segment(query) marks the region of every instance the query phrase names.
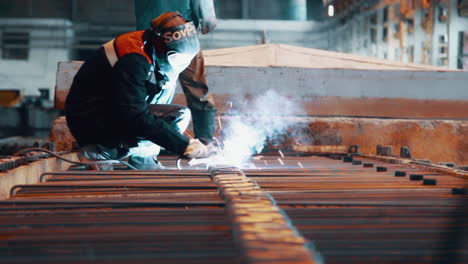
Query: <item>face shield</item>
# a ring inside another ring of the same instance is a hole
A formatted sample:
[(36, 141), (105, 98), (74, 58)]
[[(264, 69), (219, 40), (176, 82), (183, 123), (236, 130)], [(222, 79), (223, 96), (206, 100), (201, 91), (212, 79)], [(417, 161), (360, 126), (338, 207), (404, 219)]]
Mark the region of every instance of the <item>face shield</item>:
[(178, 76), (184, 69), (188, 67), (192, 60), (200, 50), (200, 46), (196, 29), (192, 21), (178, 26), (165, 29), (162, 29), (158, 34), (162, 40), (165, 52), (156, 54), (156, 57), (160, 70), (170, 78), (173, 76)]

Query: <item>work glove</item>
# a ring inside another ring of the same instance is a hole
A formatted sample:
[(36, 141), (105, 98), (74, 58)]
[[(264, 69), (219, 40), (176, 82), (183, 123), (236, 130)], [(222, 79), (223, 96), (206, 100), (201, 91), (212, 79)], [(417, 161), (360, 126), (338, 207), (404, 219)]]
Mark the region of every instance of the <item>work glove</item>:
[(207, 158), (213, 152), (207, 146), (203, 144), (200, 140), (196, 139), (191, 139), (189, 144), (186, 149), (183, 155), (191, 159), (198, 158)]

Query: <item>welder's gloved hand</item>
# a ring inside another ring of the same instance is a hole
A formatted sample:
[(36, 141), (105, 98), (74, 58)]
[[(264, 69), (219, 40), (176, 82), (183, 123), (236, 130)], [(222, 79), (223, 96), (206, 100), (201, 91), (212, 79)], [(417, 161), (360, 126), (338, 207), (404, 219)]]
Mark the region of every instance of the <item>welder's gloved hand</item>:
[(189, 144), (186, 149), (184, 153), (185, 156), (191, 159), (196, 158), (205, 158), (209, 156), (210, 156), (211, 152), (210, 148), (203, 144), (200, 140), (196, 139), (191, 139)]

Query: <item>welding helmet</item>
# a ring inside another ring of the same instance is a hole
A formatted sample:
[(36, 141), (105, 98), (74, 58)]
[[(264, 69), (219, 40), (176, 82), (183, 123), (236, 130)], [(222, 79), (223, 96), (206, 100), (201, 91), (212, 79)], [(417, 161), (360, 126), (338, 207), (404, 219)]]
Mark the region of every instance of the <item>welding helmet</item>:
[(188, 67), (191, 61), (200, 50), (200, 44), (198, 39), (197, 30), (193, 22), (185, 20), (179, 12), (166, 12), (152, 21), (150, 30), (153, 32), (155, 39), (154, 43), (156, 51), (156, 59), (161, 70), (167, 74), (172, 73), (177, 75), (187, 67)]

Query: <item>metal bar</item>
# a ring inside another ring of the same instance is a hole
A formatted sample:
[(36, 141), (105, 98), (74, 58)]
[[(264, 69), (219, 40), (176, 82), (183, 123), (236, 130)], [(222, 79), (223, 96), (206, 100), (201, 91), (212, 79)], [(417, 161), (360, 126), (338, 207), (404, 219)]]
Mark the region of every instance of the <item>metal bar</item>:
[(277, 206), (273, 198), (266, 193), (254, 182), (243, 174), (240, 170), (221, 168), (214, 168), (211, 172), (211, 176), (213, 180), (217, 185), (221, 194), (225, 200), (229, 215), (231, 219), (236, 240), (241, 250), (243, 263), (316, 263), (320, 261), (318, 253), (312, 250), (312, 244), (302, 237), (292, 224), (289, 219)]
[[(312, 240), (328, 263), (433, 263), (459, 252), (463, 264), (467, 245), (459, 243), (466, 232), (468, 197), (465, 192), (452, 190), (467, 190), (468, 184), (466, 178), (453, 176), (444, 170), (433, 171), (431, 166), (409, 163), (392, 157), (378, 158), (353, 155), (351, 159), (362, 163), (345, 162), (344, 156), (329, 155), (331, 157), (281, 154), (256, 156), (252, 161), (256, 168), (241, 171), (234, 168), (221, 168), (211, 170), (121, 171), (96, 172), (90, 171), (71, 171), (46, 173), (42, 175), (46, 183), (20, 185), (9, 200), (0, 201), (0, 262), (10, 263), (47, 262), (64, 263), (108, 262), (119, 263), (157, 261), (167, 263), (297, 263), (320, 262), (307, 242)], [(436, 185), (430, 186), (410, 179), (415, 175), (436, 181)], [(385, 167), (385, 172), (378, 172), (376, 167)]]

